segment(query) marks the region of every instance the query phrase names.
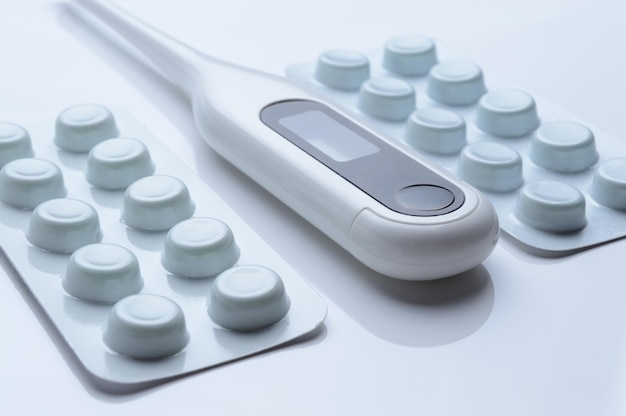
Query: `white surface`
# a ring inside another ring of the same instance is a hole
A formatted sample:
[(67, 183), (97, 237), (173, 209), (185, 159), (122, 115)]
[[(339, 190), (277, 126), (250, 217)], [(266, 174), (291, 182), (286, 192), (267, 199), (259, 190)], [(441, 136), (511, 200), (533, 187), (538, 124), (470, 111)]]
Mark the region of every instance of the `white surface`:
[[(324, 330), (303, 342), (133, 394), (114, 395), (95, 388), (3, 259), (0, 274), (0, 326), (0, 414), (156, 414), (201, 412), (215, 414), (278, 414), (579, 415), (623, 415), (626, 411), (626, 285), (622, 259), (626, 244), (623, 240), (567, 258), (544, 259), (525, 254), (505, 239), (482, 267), (465, 276), (429, 283), (394, 282), (367, 269), (217, 156), (200, 139), (183, 96), (129, 54), (120, 51), (56, 3), (28, 0), (0, 5), (0, 119), (21, 123), (49, 118), (71, 104), (94, 101), (122, 105), (141, 120), (231, 205), (249, 224), (322, 293), (330, 307)], [(279, 73), (287, 63), (303, 61), (330, 47), (371, 50), (393, 34), (420, 31), (452, 45), (483, 66), (549, 99), (616, 137), (626, 137), (626, 58), (622, 44), (626, 31), (623, 22), (626, 5), (616, 1), (558, 0), (549, 2), (445, 1), (290, 2), (285, 0), (212, 2), (149, 0), (126, 0), (124, 6), (184, 41), (232, 61)]]

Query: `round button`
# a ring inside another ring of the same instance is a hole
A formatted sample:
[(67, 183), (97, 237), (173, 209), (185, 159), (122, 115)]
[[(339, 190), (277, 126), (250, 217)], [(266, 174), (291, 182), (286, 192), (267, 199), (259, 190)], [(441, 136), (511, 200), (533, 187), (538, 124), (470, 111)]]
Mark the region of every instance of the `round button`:
[(419, 76), (427, 74), (431, 67), (437, 63), (437, 57), (435, 44), (430, 38), (419, 35), (401, 35), (392, 38), (386, 42), (384, 50), (383, 61), (383, 67), (389, 71), (402, 76)]
[(626, 210), (626, 158), (616, 158), (607, 161), (598, 166), (593, 179), (591, 190), (592, 197), (599, 203), (604, 206), (620, 210)]
[(503, 89), (489, 92), (483, 96), (480, 100), (476, 115), (476, 125), (482, 130), (493, 135), (505, 137), (514, 137), (526, 135), (536, 128), (540, 124), (534, 99), (529, 95), (523, 91), (512, 89)]
[(136, 180), (151, 175), (154, 171), (154, 166), (147, 148), (143, 143), (135, 139), (129, 138), (114, 138), (102, 142), (95, 146), (90, 152), (88, 157), (86, 177), (89, 183), (99, 188), (106, 189), (123, 189), (127, 187)]
[(277, 273), (267, 268), (255, 265), (233, 267), (224, 272), (217, 277), (212, 288), (209, 303), (208, 314), (215, 323), (225, 328), (237, 331), (253, 331), (272, 325), (283, 319), (287, 315), (290, 305), (290, 301), (281, 278)]
[(155, 359), (173, 355), (183, 350), (188, 343), (189, 337), (183, 312), (179, 305), (167, 298), (157, 295), (139, 294), (126, 297), (115, 304), (110, 313), (103, 335), (103, 340), (108, 347), (120, 354), (140, 359)]
[(34, 154), (30, 136), (24, 128), (16, 124), (7, 122), (0, 122), (0, 169), (10, 161), (22, 158), (31, 158)]
[(482, 69), (471, 62), (461, 61), (447, 61), (435, 65), (430, 71), (428, 76), (427, 93), (432, 100), (451, 105), (467, 105), (475, 103), (486, 91)]
[(99, 242), (102, 237), (98, 216), (95, 210), (88, 204), (82, 201), (71, 199), (53, 199), (44, 202), (37, 206), (33, 212), (26, 231), (26, 239), (35, 246), (48, 251), (68, 254), (85, 245)]
[(417, 149), (428, 152), (440, 154), (455, 154), (461, 151), (466, 144), (466, 125), (464, 119), (456, 113), (443, 109), (430, 107), (415, 111), (411, 115), (407, 123), (406, 136), (406, 141)]
[(363, 84), (359, 92), (358, 105), (359, 109), (365, 113), (371, 116), (387, 120), (396, 121), (404, 120), (415, 110), (416, 104), (415, 92), (412, 86), (406, 82), (398, 79), (386, 77), (370, 79)]
[(588, 128), (578, 123), (566, 121), (545, 123), (536, 131), (531, 144), (530, 157), (533, 162), (544, 168), (559, 172), (576, 172), (584, 170), (595, 164), (598, 159), (598, 153), (596, 149), (594, 135)]
[(435, 211), (446, 208), (454, 202), (455, 198), (453, 193), (447, 189), (439, 186), (431, 185), (413, 185), (401, 189), (397, 192), (396, 197), (397, 202), (403, 206), (410, 209), (425, 211)]
[(0, 201), (12, 205), (22, 208), (32, 209), (41, 203), (47, 200), (65, 197), (66, 191), (62, 174), (59, 168), (53, 163), (46, 160), (30, 158), (14, 160), (6, 164), (0, 171)]
[(515, 214), (522, 222), (534, 228), (546, 231), (560, 233), (577, 231), (585, 227), (587, 222), (585, 211), (585, 198), (579, 190), (567, 184), (550, 180), (542, 180), (529, 183), (522, 190), (518, 196)]
[(62, 278), (62, 285), (68, 294), (87, 301), (105, 303), (113, 303), (127, 296), (138, 293), (143, 288), (143, 281), (140, 274), (139, 264), (135, 255), (126, 248), (111, 244), (102, 244), (98, 243), (85, 246), (80, 248), (73, 253), (69, 260)]
[(195, 208), (186, 186), (179, 179), (168, 176), (149, 176), (140, 179), (131, 184), (125, 192), (122, 211), (122, 217), (128, 226), (145, 231), (160, 231), (167, 230), (179, 222), (192, 217)]
[(174, 274), (194, 278), (204, 278), (216, 275), (233, 266), (238, 259), (240, 252), (230, 228), (223, 222), (213, 218), (194, 218), (177, 223), (167, 234), (163, 248), (162, 263), (165, 269)]
[(365, 55), (357, 52), (346, 50), (330, 50), (322, 53), (318, 58), (315, 73), (315, 78), (321, 83), (329, 87), (344, 90), (358, 90), (362, 83), (370, 77), (370, 66), (369, 61)]
[(476, 187), (486, 191), (505, 192), (516, 190), (523, 184), (522, 157), (510, 147), (496, 143), (486, 142), (477, 142), (466, 146), (461, 153), (458, 168), (460, 177)]
[(59, 148), (74, 152), (87, 152), (93, 148), (96, 144), (104, 140), (118, 136), (119, 132), (113, 114), (105, 107), (95, 104), (81, 104), (69, 108), (60, 113), (56, 120), (54, 141)]

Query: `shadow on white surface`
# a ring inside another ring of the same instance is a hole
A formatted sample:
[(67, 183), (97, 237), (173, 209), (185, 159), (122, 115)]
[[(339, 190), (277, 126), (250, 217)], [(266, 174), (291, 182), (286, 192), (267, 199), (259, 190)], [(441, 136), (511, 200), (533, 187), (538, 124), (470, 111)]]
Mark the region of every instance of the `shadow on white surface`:
[(442, 346), (460, 341), (470, 336), (480, 329), (490, 316), (494, 304), (495, 294), (493, 283), (487, 269), (481, 265), (467, 272), (444, 279), (422, 282), (394, 280), (367, 270), (359, 276), (358, 280), (346, 279), (327, 290), (318, 286), (322, 292), (328, 295), (364, 328), (378, 337), (390, 342), (401, 345), (420, 348)]

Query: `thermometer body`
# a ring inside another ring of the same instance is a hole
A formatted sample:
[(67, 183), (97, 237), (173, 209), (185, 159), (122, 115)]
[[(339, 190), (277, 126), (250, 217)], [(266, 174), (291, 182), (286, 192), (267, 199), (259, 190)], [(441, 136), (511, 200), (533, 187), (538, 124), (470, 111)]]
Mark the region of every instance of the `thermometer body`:
[(404, 151), (314, 92), (284, 78), (231, 64), (200, 53), (174, 40), (108, 3), (92, 0), (79, 0), (82, 4), (118, 32), (186, 92), (191, 100), (195, 121), (203, 137), (214, 150), (312, 224), (368, 267), (387, 276), (409, 280), (429, 280), (457, 274), (477, 266), (491, 253), (497, 241), (499, 232), (497, 216), (490, 202), (472, 187), (418, 156)]

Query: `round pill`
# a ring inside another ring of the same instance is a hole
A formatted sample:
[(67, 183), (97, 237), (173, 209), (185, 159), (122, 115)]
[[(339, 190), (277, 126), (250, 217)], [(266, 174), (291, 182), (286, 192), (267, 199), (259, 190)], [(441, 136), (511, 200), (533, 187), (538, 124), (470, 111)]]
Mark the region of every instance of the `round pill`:
[(608, 160), (599, 165), (595, 172), (591, 188), (591, 195), (599, 204), (615, 209), (622, 210), (626, 210), (626, 158), (622, 157)]
[(132, 183), (125, 192), (122, 211), (122, 218), (128, 226), (145, 231), (160, 231), (167, 230), (180, 221), (190, 218), (194, 211), (194, 206), (187, 188), (179, 179), (169, 176), (147, 176)]
[(112, 138), (104, 141), (96, 145), (90, 152), (88, 158), (86, 175), (87, 181), (98, 188), (109, 189), (124, 189), (136, 180), (154, 174), (154, 165), (147, 147), (141, 141), (131, 138)]
[(62, 278), (62, 284), (67, 293), (78, 298), (88, 301), (104, 303), (113, 303), (127, 296), (138, 293), (143, 288), (143, 281), (141, 277), (139, 264), (135, 255), (127, 249), (118, 245), (98, 243), (88, 245), (80, 248), (71, 255)]
[(370, 79), (363, 84), (359, 92), (358, 102), (358, 106), (360, 110), (369, 115), (386, 120), (397, 121), (404, 120), (415, 110), (416, 104), (415, 92), (412, 86), (406, 82), (398, 79), (387, 77), (376, 78)]
[(429, 97), (435, 101), (450, 105), (467, 105), (475, 103), (486, 91), (483, 73), (480, 67), (470, 62), (464, 61), (447, 61), (435, 65), (430, 71), (428, 75), (427, 86), (427, 93)]
[(17, 207), (30, 209), (34, 208), (41, 203), (47, 200), (65, 197), (66, 191), (62, 174), (59, 168), (53, 163), (47, 160), (31, 158), (24, 158), (11, 161), (4, 166), (0, 171), (0, 201)]
[(407, 122), (406, 135), (406, 141), (417, 149), (432, 153), (443, 154), (455, 154), (461, 151), (466, 144), (466, 124), (464, 120), (460, 115), (448, 110), (431, 107), (414, 111), (411, 115)]
[(103, 340), (106, 345), (117, 353), (137, 359), (156, 359), (171, 356), (183, 350), (188, 343), (189, 336), (184, 315), (180, 306), (170, 299), (161, 296), (149, 294), (139, 294), (126, 297), (115, 304), (111, 311), (103, 333)]
[(230, 227), (221, 221), (213, 218), (193, 218), (181, 222), (172, 227), (166, 236), (162, 256), (162, 263), (165, 269), (174, 274), (186, 277), (197, 278), (204, 278), (214, 276), (233, 266), (239, 257), (239, 250)]
[(584, 170), (595, 164), (598, 159), (598, 153), (596, 149), (594, 135), (588, 128), (578, 123), (565, 121), (547, 123), (538, 128), (531, 143), (530, 158), (536, 164), (544, 168), (559, 172), (576, 172)]
[(527, 184), (522, 190), (518, 196), (515, 212), (516, 217), (524, 223), (534, 228), (545, 231), (559, 233), (572, 232), (584, 228), (587, 223), (585, 209), (585, 199), (581, 192), (573, 186), (553, 180), (541, 180)]
[(252, 265), (234, 267), (224, 272), (217, 277), (212, 287), (208, 310), (208, 314), (215, 323), (225, 328), (237, 331), (254, 331), (275, 324), (286, 316), (291, 305), (281, 278), (275, 272), (265, 267)]
[(461, 153), (458, 167), (459, 171), (459, 176), (471, 184), (483, 190), (498, 192), (506, 192), (518, 189), (523, 184), (523, 179), (522, 158), (516, 151), (509, 147), (501, 144), (489, 142), (478, 142), (466, 146)]
[(57, 146), (65, 150), (76, 152), (87, 152), (93, 148), (96, 144), (104, 140), (118, 136), (119, 132), (113, 115), (110, 110), (103, 106), (95, 104), (80, 104), (66, 109), (60, 113), (56, 120), (54, 141)]
[(26, 239), (35, 246), (48, 251), (68, 254), (83, 246), (100, 241), (102, 236), (98, 216), (95, 210), (85, 202), (73, 199), (51, 199), (40, 204), (34, 209), (26, 231)]
[(392, 38), (386, 42), (383, 55), (383, 67), (389, 71), (402, 76), (419, 76), (427, 74), (431, 67), (437, 63), (437, 56), (435, 44), (430, 38), (419, 35), (401, 35)]
[(482, 130), (493, 135), (505, 137), (514, 137), (526, 135), (536, 128), (540, 124), (534, 99), (528, 94), (522, 91), (514, 89), (502, 89), (489, 92), (480, 99), (476, 115), (476, 125)]
[(370, 66), (369, 61), (366, 56), (358, 52), (346, 50), (329, 50), (320, 54), (317, 61), (315, 72), (315, 78), (321, 83), (329, 87), (342, 90), (358, 90), (362, 83), (370, 77)]
[(22, 127), (16, 124), (7, 122), (0, 122), (0, 169), (9, 162), (16, 159), (33, 157), (34, 153), (32, 147), (31, 139), (29, 133)]

